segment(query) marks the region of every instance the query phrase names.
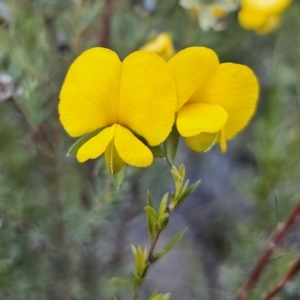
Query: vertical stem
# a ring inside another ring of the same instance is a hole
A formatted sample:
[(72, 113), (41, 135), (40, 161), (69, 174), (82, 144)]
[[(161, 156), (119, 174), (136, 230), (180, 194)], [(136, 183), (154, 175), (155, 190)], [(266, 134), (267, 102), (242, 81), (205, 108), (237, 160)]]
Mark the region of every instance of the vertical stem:
[(132, 300), (138, 300), (138, 293), (140, 289), (142, 282), (146, 275), (151, 264), (152, 264), (155, 262), (154, 257), (154, 253), (155, 247), (159, 238), (160, 235), (162, 231), (161, 229), (151, 241), (150, 248), (148, 254), (147, 260), (146, 261), (147, 265), (139, 281), (139, 284), (135, 287)]
[(290, 281), (300, 270), (300, 258), (298, 258), (298, 259), (292, 266), (289, 270), (287, 274), (269, 291), (266, 295), (262, 297), (262, 300), (269, 300), (271, 299), (279, 293), (288, 281)]
[(267, 247), (261, 256), (249, 277), (245, 284), (238, 293), (235, 300), (244, 300), (249, 294), (258, 281), (263, 271), (266, 267), (270, 259), (274, 249), (282, 240), (293, 225), (296, 223), (300, 216), (300, 199), (292, 212), (286, 220), (285, 223), (280, 226), (271, 239)]
[(100, 46), (108, 48), (110, 44), (111, 26), (111, 21), (113, 14), (113, 7), (114, 1), (112, 0), (105, 0), (104, 7), (103, 17), (102, 22), (101, 31)]

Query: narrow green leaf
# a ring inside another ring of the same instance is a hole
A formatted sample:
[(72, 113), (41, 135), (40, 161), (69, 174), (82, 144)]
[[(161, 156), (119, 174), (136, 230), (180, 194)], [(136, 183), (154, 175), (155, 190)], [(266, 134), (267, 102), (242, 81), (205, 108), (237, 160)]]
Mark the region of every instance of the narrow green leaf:
[(134, 256), (136, 255), (137, 251), (136, 247), (132, 244), (131, 247), (132, 252)]
[(148, 231), (151, 241), (155, 236), (155, 228), (154, 219), (148, 215), (147, 216), (147, 221)]
[(144, 207), (147, 217), (148, 230), (150, 238), (153, 239), (157, 233), (158, 225), (158, 216), (156, 212), (153, 207), (149, 206)]
[(164, 144), (166, 158), (167, 158), (170, 164), (173, 164), (176, 154), (179, 140), (179, 134), (175, 124), (174, 125), (170, 134), (167, 138)]
[(163, 197), (162, 198), (159, 208), (158, 213), (158, 214), (159, 219), (161, 215), (166, 212), (167, 203), (168, 201), (169, 193), (165, 193)]
[(170, 299), (170, 295), (172, 294), (168, 293), (166, 294), (159, 294), (153, 297), (154, 298), (149, 298), (152, 300), (168, 300)]
[(125, 164), (121, 170), (117, 173), (112, 175), (113, 179), (114, 182), (117, 187), (119, 188), (122, 184), (126, 174), (127, 165)]
[(165, 228), (169, 221), (169, 211), (167, 211), (167, 205), (169, 197), (169, 193), (166, 193), (163, 197), (161, 201), (160, 206), (158, 212), (158, 229), (161, 230)]
[(183, 194), (187, 188), (189, 183), (189, 180), (187, 180), (183, 186), (180, 194), (179, 195), (180, 198), (181, 194)]
[(102, 128), (86, 134), (76, 141), (70, 148), (67, 155), (76, 155), (80, 147), (103, 130), (103, 128)]
[(164, 152), (161, 148), (160, 146), (149, 146), (149, 148), (151, 151), (154, 157), (159, 158), (163, 158), (165, 157), (165, 153)]
[(170, 216), (168, 212), (164, 212), (166, 213), (162, 213), (159, 217), (158, 222), (158, 228), (159, 230), (163, 230), (167, 225), (169, 221)]
[(120, 284), (132, 286), (134, 282), (132, 279), (124, 279), (116, 277), (114, 277), (110, 279), (111, 283), (118, 283)]
[(141, 255), (140, 246), (138, 246), (137, 250), (136, 248), (135, 261), (135, 273), (137, 278), (140, 278), (140, 274), (142, 273), (143, 265), (144, 267), (143, 255)]
[(141, 279), (143, 275), (143, 273), (148, 264), (147, 262), (147, 258), (148, 252), (147, 248), (145, 246), (145, 250), (142, 246), (139, 245), (136, 249), (135, 258), (135, 275), (136, 279)]
[(176, 201), (175, 192), (172, 192), (170, 200), (169, 209), (170, 213), (172, 212), (176, 205)]
[(147, 206), (153, 207), (153, 204), (151, 194), (149, 190), (147, 190)]
[(156, 211), (155, 211), (153, 207), (149, 206), (147, 206), (143, 209), (146, 211), (147, 215), (147, 216), (151, 217), (155, 220), (157, 221), (158, 219), (158, 215)]
[[(157, 232), (158, 224), (157, 226), (157, 221), (158, 217), (156, 212), (153, 207), (148, 205), (144, 208), (146, 212), (147, 218), (148, 230), (150, 238), (153, 239), (155, 236)], [(148, 196), (146, 201), (152, 205), (151, 196), (150, 198), (150, 193), (148, 190), (147, 196)]]
[(158, 294), (156, 290), (155, 290), (150, 297), (149, 300), (169, 300), (170, 298), (170, 293), (164, 294)]
[(175, 167), (171, 170), (171, 172), (174, 180), (175, 188), (175, 198), (177, 198), (181, 192), (182, 190), (183, 179), (182, 178)]
[(176, 200), (176, 208), (181, 204), (182, 204), (187, 197), (191, 195), (198, 186), (200, 184), (201, 180), (200, 180), (196, 182), (185, 189)]
[(166, 245), (163, 249), (155, 254), (155, 259), (157, 260), (163, 257), (164, 256), (178, 245), (184, 235), (187, 230), (187, 228), (185, 228), (177, 233)]
[(158, 294), (156, 289), (155, 291), (154, 289), (154, 291), (151, 295), (149, 299), (150, 300), (154, 299), (152, 298), (154, 297)]
[(182, 179), (183, 181), (185, 177), (185, 166), (182, 164), (181, 164), (178, 169), (178, 172)]

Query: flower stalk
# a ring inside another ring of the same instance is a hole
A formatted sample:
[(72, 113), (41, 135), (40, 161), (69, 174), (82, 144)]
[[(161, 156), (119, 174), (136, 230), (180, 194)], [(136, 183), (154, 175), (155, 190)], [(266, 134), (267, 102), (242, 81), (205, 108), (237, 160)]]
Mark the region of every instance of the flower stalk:
[(162, 197), (158, 211), (153, 208), (150, 192), (148, 192), (147, 199), (147, 206), (144, 208), (147, 216), (148, 229), (150, 240), (150, 246), (149, 251), (141, 246), (136, 247), (132, 246), (133, 253), (135, 257), (135, 271), (133, 281), (133, 295), (132, 300), (138, 300), (138, 294), (145, 279), (148, 271), (151, 265), (160, 259), (177, 246), (186, 231), (186, 228), (180, 231), (172, 237), (170, 241), (166, 244), (162, 250), (155, 252), (156, 245), (163, 230), (164, 230), (168, 223), (172, 212), (179, 207), (196, 188), (200, 184), (200, 180), (190, 185), (188, 180), (185, 181), (185, 168), (182, 164), (178, 169), (173, 166), (171, 171), (175, 185), (175, 191), (171, 195), (167, 193)]
[(145, 268), (140, 279), (135, 286), (133, 290), (133, 295), (132, 300), (138, 300), (138, 294), (142, 284), (145, 278), (149, 268), (151, 264), (153, 264), (156, 260), (154, 254), (154, 252), (157, 242), (162, 231), (161, 229), (151, 241), (150, 247), (145, 265)]
[(266, 295), (262, 297), (262, 300), (267, 300), (271, 299), (279, 293), (286, 284), (288, 282), (300, 271), (300, 259), (299, 257), (289, 270), (287, 274), (280, 280), (279, 281)]

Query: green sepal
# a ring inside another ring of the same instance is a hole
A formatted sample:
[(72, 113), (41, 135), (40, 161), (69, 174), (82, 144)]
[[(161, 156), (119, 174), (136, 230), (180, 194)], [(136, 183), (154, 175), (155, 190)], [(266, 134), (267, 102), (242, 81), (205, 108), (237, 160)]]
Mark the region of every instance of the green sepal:
[(187, 146), (189, 147), (196, 152), (200, 153), (204, 153), (210, 150), (214, 145), (217, 139), (218, 133), (201, 133), (200, 135), (201, 139), (201, 143), (198, 142), (196, 137), (196, 141), (197, 146), (194, 146), (193, 138), (186, 138), (184, 140)]
[(124, 179), (126, 174), (127, 165), (125, 163), (123, 167), (118, 173), (113, 174), (112, 177), (115, 184), (118, 188), (122, 185)]
[(175, 159), (176, 154), (179, 140), (179, 133), (176, 127), (176, 125), (174, 125), (170, 134), (167, 138), (164, 144), (165, 151), (165, 155), (170, 164), (172, 165)]
[(178, 245), (184, 235), (187, 230), (187, 228), (184, 229), (180, 231), (176, 234), (173, 237), (166, 245), (163, 249), (155, 254), (155, 260), (157, 260), (163, 257), (164, 256)]
[(105, 163), (107, 171), (111, 174), (115, 174), (119, 172), (123, 167), (125, 163), (121, 158), (118, 153), (115, 146), (113, 139), (108, 145), (105, 151)]
[(152, 153), (155, 158), (164, 158), (165, 156), (165, 154), (163, 150), (162, 150), (160, 146), (148, 146)]
[(94, 131), (86, 134), (76, 141), (70, 148), (67, 154), (68, 155), (76, 155), (80, 147), (88, 141), (99, 133), (104, 129), (102, 128), (98, 129), (97, 129)]

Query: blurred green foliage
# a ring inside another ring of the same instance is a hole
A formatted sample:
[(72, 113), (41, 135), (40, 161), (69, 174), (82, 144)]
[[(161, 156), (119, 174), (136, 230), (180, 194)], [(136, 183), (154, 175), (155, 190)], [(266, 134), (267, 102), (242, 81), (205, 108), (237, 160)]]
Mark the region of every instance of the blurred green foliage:
[[(202, 32), (186, 11), (175, 0), (157, 1), (154, 11), (147, 11), (139, 1), (116, 0), (111, 11), (107, 12), (104, 0), (1, 0), (0, 5), (0, 73), (11, 75), (14, 88), (22, 87), (22, 95), (0, 103), (0, 299), (26, 300), (65, 299), (112, 299), (113, 295), (121, 299), (128, 299), (122, 290), (107, 283), (112, 276), (124, 272), (118, 262), (118, 241), (112, 231), (121, 232), (120, 227), (130, 216), (142, 211), (145, 202), (139, 201), (140, 194), (136, 186), (138, 176), (143, 178), (141, 193), (150, 187), (157, 175), (135, 170), (129, 170), (121, 191), (115, 188), (112, 180), (104, 170), (102, 161), (79, 165), (74, 158), (65, 156), (73, 141), (64, 133), (58, 120), (57, 109), (60, 88), (69, 65), (79, 53), (88, 48), (101, 45), (114, 49), (122, 58), (142, 46), (148, 38), (165, 30), (172, 35), (177, 50), (193, 45), (211, 46), (219, 55), (221, 61), (230, 61), (247, 64), (253, 68), (258, 75), (262, 86), (260, 102), (256, 116), (249, 129), (239, 137), (236, 150), (252, 162), (251, 168), (235, 180), (238, 187), (255, 205), (255, 211), (246, 219), (242, 219), (231, 235), (231, 251), (224, 263), (227, 267), (226, 272), (234, 291), (239, 288), (256, 261), (271, 233), (285, 218), (299, 198), (300, 164), (300, 116), (299, 109), (300, 89), (300, 3), (296, 0), (285, 15), (281, 29), (268, 36), (257, 36), (238, 27), (235, 13), (227, 16), (227, 30), (218, 32)], [(298, 248), (298, 244), (289, 243), (281, 249), (260, 284), (249, 299), (257, 299), (275, 279), (280, 278), (295, 258), (294, 247)], [(107, 30), (103, 22), (109, 12), (111, 27), (108, 41), (102, 38)], [(168, 170), (161, 174), (162, 183), (168, 181), (164, 177)], [(292, 241), (300, 239), (296, 234)], [(294, 299), (283, 295), (283, 299)]]

